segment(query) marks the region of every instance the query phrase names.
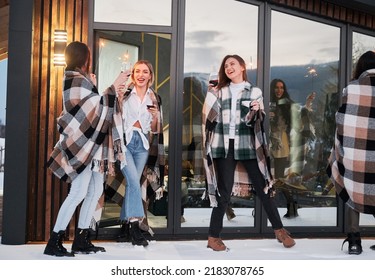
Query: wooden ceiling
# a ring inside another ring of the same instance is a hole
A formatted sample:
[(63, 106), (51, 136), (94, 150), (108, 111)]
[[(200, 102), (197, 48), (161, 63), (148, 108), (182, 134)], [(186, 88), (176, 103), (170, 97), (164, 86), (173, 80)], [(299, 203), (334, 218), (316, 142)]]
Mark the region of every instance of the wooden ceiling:
[(5, 0), (0, 0), (0, 61), (7, 58), (8, 56), (8, 38), (9, 18), (9, 1)]

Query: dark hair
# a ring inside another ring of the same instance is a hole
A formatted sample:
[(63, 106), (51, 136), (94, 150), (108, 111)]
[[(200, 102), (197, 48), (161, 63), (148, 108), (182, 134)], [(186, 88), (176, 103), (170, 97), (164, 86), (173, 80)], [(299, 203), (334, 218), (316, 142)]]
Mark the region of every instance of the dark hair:
[(245, 61), (238, 55), (234, 54), (232, 55), (226, 55), (223, 59), (219, 70), (218, 77), (219, 82), (218, 83), (217, 88), (220, 89), (228, 85), (231, 81), (226, 75), (225, 72), (225, 63), (227, 59), (232, 58), (236, 59), (242, 67), (246, 68), (245, 69), (243, 72), (243, 80), (246, 81), (247, 81), (246, 65)]
[(67, 65), (65, 70), (72, 71), (76, 71), (78, 67), (81, 71), (82, 66), (86, 66), (86, 74), (88, 73), (90, 66), (90, 51), (87, 45), (81, 42), (75, 41), (74, 41), (67, 46), (65, 50), (65, 57), (66, 63)]
[[(291, 118), (291, 106), (293, 105), (294, 101), (291, 99), (287, 89), (287, 87), (284, 81), (280, 79), (276, 78), (271, 81), (270, 88), (270, 102), (275, 104), (274, 110), (275, 116), (270, 123), (272, 127), (273, 126), (278, 126), (278, 120), (281, 115), (283, 118), (287, 127), (286, 130), (288, 134), (289, 135), (291, 128), (292, 119)], [(284, 92), (282, 97), (279, 99), (277, 99), (275, 93), (275, 89), (276, 85), (278, 82), (282, 83), (284, 88)], [(279, 100), (285, 101), (280, 103), (279, 104)]]
[(277, 99), (275, 93), (276, 84), (279, 82), (283, 84), (284, 92), (282, 98), (286, 98), (290, 100), (291, 100), (290, 96), (288, 92), (287, 87), (284, 81), (276, 78), (271, 81), (270, 88), (270, 102), (277, 102)]
[(354, 80), (358, 79), (361, 74), (367, 70), (371, 69), (375, 69), (375, 52), (373, 51), (368, 51), (361, 55), (357, 62), (353, 75), (353, 80)]

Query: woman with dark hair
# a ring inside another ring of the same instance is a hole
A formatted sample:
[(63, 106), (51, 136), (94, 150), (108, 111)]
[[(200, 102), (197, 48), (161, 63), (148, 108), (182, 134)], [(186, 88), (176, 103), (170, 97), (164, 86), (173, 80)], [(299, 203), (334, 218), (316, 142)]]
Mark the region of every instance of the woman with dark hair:
[[(335, 187), (338, 194), (347, 205), (346, 226), (347, 236), (342, 245), (346, 242), (349, 244), (348, 253), (358, 255), (362, 253), (362, 249), (359, 224), (360, 213), (370, 214), (375, 215), (375, 152), (374, 148), (375, 136), (375, 114), (373, 104), (375, 104), (375, 52), (369, 51), (361, 56), (356, 65), (353, 75), (353, 79), (343, 91), (342, 100), (342, 104), (336, 114), (336, 124), (337, 126), (334, 145), (329, 160), (329, 167), (327, 171)], [(375, 250), (375, 244), (370, 248)]]
[(271, 154), (274, 160), (274, 168), (275, 170), (274, 175), (275, 179), (282, 178), (285, 176), (285, 170), (288, 166), (289, 160), (289, 147), (290, 145), (289, 136), (291, 129), (291, 108), (294, 102), (290, 97), (286, 85), (282, 79), (273, 79), (270, 86), (271, 91), (270, 96), (270, 126), (271, 130), (270, 139), (270, 145)]
[[(263, 98), (261, 90), (248, 82), (246, 72), (246, 65), (243, 59), (237, 55), (226, 55), (222, 61), (219, 72), (219, 81), (217, 86), (210, 89), (207, 93), (202, 112), (203, 119), (202, 126), (204, 163), (207, 180), (207, 194), (210, 200), (212, 210), (209, 228), (209, 234), (207, 247), (217, 251), (223, 251), (228, 250), (220, 236), (223, 226), (223, 218), (234, 189), (234, 179), (237, 175), (247, 181), (247, 185), (252, 185), (266, 212), (278, 241), (288, 248), (294, 246), (295, 242), (283, 227), (273, 196), (272, 179), (269, 168), (269, 160), (268, 149), (263, 128), (264, 112)], [(240, 169), (243, 173), (239, 175)]]
[[(64, 256), (73, 257), (75, 252), (86, 254), (106, 251), (103, 247), (94, 246), (90, 239), (90, 227), (93, 222), (93, 215), (103, 190), (104, 176), (104, 170), (113, 168), (107, 161), (115, 162), (114, 147), (121, 155), (121, 134), (116, 133), (116, 126), (121, 123), (121, 116), (115, 112), (115, 104), (116, 92), (122, 84), (128, 80), (128, 73), (120, 73), (111, 86), (101, 95), (97, 92), (95, 75), (90, 73), (90, 51), (86, 44), (79, 42), (72, 42), (65, 48), (65, 57), (67, 64), (64, 74), (63, 89), (63, 111), (57, 121), (60, 138), (55, 146), (48, 163), (49, 168), (59, 178), (67, 183), (71, 183), (69, 193), (60, 208), (52, 233), (43, 254), (55, 256)], [(68, 252), (62, 245), (66, 229), (77, 207), (83, 201), (79, 214), (77, 231), (72, 246), (72, 252)], [(113, 139), (113, 143), (108, 139)]]
[[(274, 175), (275, 179), (290, 178), (294, 176), (302, 176), (305, 162), (305, 146), (311, 134), (311, 127), (309, 115), (312, 103), (315, 97), (315, 93), (311, 94), (307, 97), (305, 106), (302, 106), (292, 100), (288, 92), (287, 87), (284, 81), (280, 79), (272, 79), (270, 86), (270, 114), (270, 149), (274, 165)], [(291, 186), (284, 184), (282, 185), (287, 186), (281, 190), (286, 199), (287, 205), (287, 213), (283, 216), (286, 218), (293, 218), (298, 216), (298, 205), (293, 196), (293, 190)], [(284, 174), (287, 168), (289, 168), (288, 175)]]

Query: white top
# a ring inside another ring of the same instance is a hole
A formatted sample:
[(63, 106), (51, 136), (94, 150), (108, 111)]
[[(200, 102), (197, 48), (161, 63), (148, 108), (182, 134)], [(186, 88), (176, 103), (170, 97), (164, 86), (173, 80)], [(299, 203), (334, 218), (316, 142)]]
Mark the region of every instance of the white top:
[(230, 116), (229, 133), (229, 139), (234, 139), (235, 137), (236, 116), (236, 106), (239, 93), (243, 90), (244, 90), (245, 85), (245, 81), (243, 81), (243, 82), (235, 84), (236, 83), (230, 83), (229, 87), (231, 95), (231, 112)]
[[(147, 105), (151, 105), (153, 104), (152, 100), (150, 96), (150, 89), (148, 89), (144, 98), (142, 102), (136, 92), (134, 87), (127, 100), (123, 102), (123, 115), (122, 113), (126, 143), (130, 143), (133, 135), (133, 131), (139, 131), (142, 138), (144, 148), (147, 150), (149, 149), (149, 142), (146, 136), (151, 130), (152, 115), (147, 111)], [(141, 129), (133, 126), (138, 120), (142, 128)]]

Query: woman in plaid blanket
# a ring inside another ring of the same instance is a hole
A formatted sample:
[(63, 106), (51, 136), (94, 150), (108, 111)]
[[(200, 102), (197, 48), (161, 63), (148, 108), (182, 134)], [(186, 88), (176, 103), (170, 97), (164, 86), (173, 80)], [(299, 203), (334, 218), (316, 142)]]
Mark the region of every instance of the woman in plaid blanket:
[[(49, 168), (58, 178), (71, 184), (69, 193), (60, 209), (50, 238), (43, 253), (54, 256), (64, 256), (73, 257), (75, 252), (87, 254), (106, 250), (102, 247), (94, 246), (90, 240), (90, 227), (96, 207), (103, 191), (104, 170), (108, 168), (107, 162), (115, 162), (111, 138), (117, 144), (121, 141), (119, 132), (114, 134), (116, 125), (121, 124), (121, 115), (117, 114), (120, 118), (116, 118), (114, 112), (116, 93), (121, 84), (125, 83), (128, 78), (128, 73), (120, 73), (111, 86), (100, 96), (96, 87), (96, 78), (94, 74), (90, 74), (90, 50), (83, 42), (72, 42), (67, 47), (65, 51), (66, 66), (63, 85), (63, 111), (57, 121), (60, 138), (55, 146), (48, 163)], [(77, 233), (72, 245), (72, 252), (68, 252), (62, 245), (66, 228), (77, 207), (83, 201), (79, 216)]]
[[(310, 138), (314, 137), (314, 130), (311, 124), (310, 118), (310, 114), (312, 110), (312, 104), (315, 97), (315, 93), (310, 93), (306, 99), (306, 104), (303, 106), (293, 101), (290, 96), (285, 83), (283, 80), (276, 78), (271, 81), (270, 88), (270, 110), (269, 114), (270, 124), (270, 149), (272, 157), (274, 161), (274, 179), (285, 178), (285, 170), (288, 169), (288, 176), (294, 174), (302, 176), (306, 159), (306, 146)], [(292, 189), (288, 188), (281, 190), (286, 199), (287, 205), (287, 213), (283, 216), (286, 218), (293, 218), (298, 216), (298, 208), (297, 201), (294, 200)]]
[(266, 211), (275, 233), (277, 240), (287, 247), (295, 246), (295, 242), (283, 227), (276, 205), (273, 198), (272, 179), (269, 168), (269, 154), (263, 127), (264, 111), (262, 93), (260, 89), (247, 82), (246, 65), (243, 59), (237, 55), (227, 55), (222, 61), (219, 72), (219, 82), (217, 86), (210, 89), (206, 96), (202, 114), (203, 120), (202, 127), (204, 158), (204, 164), (206, 172), (208, 188), (207, 190), (211, 205), (213, 208), (210, 221), (208, 242), (207, 247), (217, 251), (224, 251), (228, 249), (220, 237), (223, 226), (223, 218), (233, 191), (234, 180), (241, 167), (243, 172), (237, 178), (242, 177), (241, 181), (251, 182)]
[(127, 91), (119, 91), (119, 103), (122, 107), (123, 126), (126, 145), (126, 153), (125, 151), (126, 164), (120, 167), (126, 181), (125, 198), (124, 198), (120, 214), (120, 219), (124, 226), (129, 225), (130, 238), (133, 245), (147, 246), (148, 242), (142, 233), (140, 227), (140, 223), (145, 217), (141, 191), (141, 178), (146, 164), (149, 158), (150, 146), (153, 137), (157, 135), (162, 131), (161, 125), (161, 112), (157, 95), (151, 88), (154, 81), (154, 71), (151, 63), (146, 60), (139, 60), (134, 65), (131, 76), (132, 84)]
[[(359, 223), (360, 213), (370, 214), (375, 215), (375, 151), (374, 147), (375, 139), (375, 113), (374, 109), (375, 97), (375, 52), (369, 51), (360, 56), (353, 74), (353, 79), (343, 91), (342, 100), (342, 104), (336, 114), (336, 129), (335, 142), (329, 160), (328, 174), (334, 184), (336, 191), (346, 204), (347, 206), (346, 224), (347, 236), (342, 245), (346, 242), (349, 244), (348, 253), (357, 255), (362, 253)], [(375, 244), (370, 248), (375, 250)]]

